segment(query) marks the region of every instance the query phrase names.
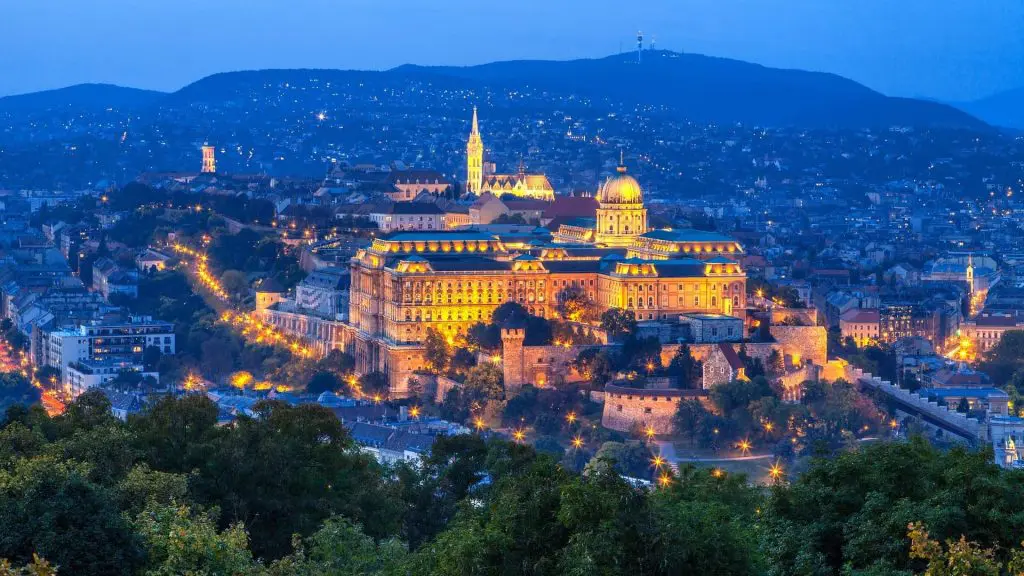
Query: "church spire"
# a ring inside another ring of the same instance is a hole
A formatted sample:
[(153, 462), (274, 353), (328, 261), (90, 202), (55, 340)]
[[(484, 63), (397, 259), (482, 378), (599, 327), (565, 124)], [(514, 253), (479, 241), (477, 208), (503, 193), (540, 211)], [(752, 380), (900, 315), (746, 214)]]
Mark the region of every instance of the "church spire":
[(466, 187), (468, 192), (479, 195), (483, 185), (483, 162), (484, 146), (479, 131), (477, 109), (474, 105), (472, 119), (471, 132), (468, 138), (466, 151), (467, 155), (466, 165), (467, 169)]
[(624, 152), (622, 148), (620, 148), (620, 161), (617, 167), (617, 173), (626, 173), (627, 170), (624, 161)]

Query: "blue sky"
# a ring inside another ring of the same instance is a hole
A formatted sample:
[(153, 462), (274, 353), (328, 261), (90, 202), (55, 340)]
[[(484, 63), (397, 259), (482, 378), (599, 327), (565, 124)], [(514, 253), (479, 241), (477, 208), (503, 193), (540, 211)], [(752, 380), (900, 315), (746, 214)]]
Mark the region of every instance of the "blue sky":
[(657, 47), (740, 59), (773, 66), (835, 72), (888, 94), (965, 100), (1024, 85), (1024, 2), (1020, 0), (521, 0), (496, 2), (481, 0), (0, 0), (0, 95), (58, 87), (81, 82), (105, 82), (170, 91), (213, 72), (274, 67), (387, 68), (404, 63), (464, 65), (507, 59), (596, 57), (634, 46), (637, 29), (656, 38)]

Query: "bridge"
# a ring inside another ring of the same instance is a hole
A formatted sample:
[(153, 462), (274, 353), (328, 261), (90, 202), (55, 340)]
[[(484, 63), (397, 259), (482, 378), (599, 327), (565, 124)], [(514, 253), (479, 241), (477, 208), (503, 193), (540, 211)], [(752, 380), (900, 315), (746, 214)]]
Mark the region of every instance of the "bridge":
[(866, 373), (859, 369), (846, 366), (847, 381), (856, 382), (861, 389), (877, 391), (885, 396), (898, 410), (920, 418), (924, 422), (958, 438), (973, 446), (986, 441), (988, 436), (987, 427), (978, 420), (929, 400), (915, 393), (910, 392), (876, 376)]

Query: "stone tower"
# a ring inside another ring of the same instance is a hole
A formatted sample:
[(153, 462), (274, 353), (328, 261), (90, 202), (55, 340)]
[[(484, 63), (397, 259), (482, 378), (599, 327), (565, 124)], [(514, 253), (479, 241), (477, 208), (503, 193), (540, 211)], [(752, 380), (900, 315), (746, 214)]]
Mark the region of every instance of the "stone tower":
[(507, 394), (520, 388), (526, 381), (526, 372), (524, 364), (524, 351), (525, 327), (506, 327), (501, 329), (501, 336), (503, 347), (503, 367), (504, 383)]
[(215, 147), (207, 144), (202, 145), (202, 173), (216, 173)]
[(474, 105), (471, 132), (468, 139), (466, 148), (467, 154), (467, 171), (466, 184), (468, 192), (479, 195), (482, 189), (483, 183), (483, 160), (484, 146), (479, 132), (477, 110)]

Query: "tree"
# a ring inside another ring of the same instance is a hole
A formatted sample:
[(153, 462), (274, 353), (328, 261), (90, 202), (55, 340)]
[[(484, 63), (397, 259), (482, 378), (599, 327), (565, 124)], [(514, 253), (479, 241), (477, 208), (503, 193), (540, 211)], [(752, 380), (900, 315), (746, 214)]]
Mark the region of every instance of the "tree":
[(342, 389), (344, 384), (341, 380), (335, 373), (328, 371), (317, 371), (307, 384), (306, 389), (308, 393), (318, 395), (325, 392), (336, 392)]
[(636, 319), (634, 313), (630, 310), (626, 310), (618, 308), (610, 308), (601, 315), (600, 322), (601, 326), (608, 334), (610, 338), (618, 339), (634, 333), (636, 329)]
[(437, 331), (432, 328), (428, 328), (424, 342), (424, 359), (428, 368), (432, 373), (439, 374), (446, 372), (449, 365), (451, 353), (450, 347), (446, 339)]
[(1011, 330), (1004, 332), (998, 343), (985, 354), (981, 367), (993, 380), (997, 384), (1002, 384), (1010, 380), (1013, 374), (1019, 370), (1024, 369), (1024, 330)]
[(556, 295), (557, 305), (557, 310), (561, 317), (572, 322), (592, 322), (598, 319), (598, 309), (594, 302), (589, 298), (585, 289), (578, 286), (569, 286), (564, 288)]
[(644, 374), (650, 374), (661, 369), (661, 344), (658, 338), (653, 336), (642, 338), (638, 338), (631, 333), (625, 339), (621, 348), (617, 369), (632, 369)]
[(500, 350), (502, 343), (500, 333), (500, 327), (496, 324), (484, 324), (479, 322), (471, 325), (467, 332), (466, 341), (470, 346), (474, 346), (479, 349), (492, 352)]
[(504, 395), (503, 371), (492, 363), (484, 363), (472, 368), (467, 372), (464, 389), (470, 399), (481, 402), (501, 399)]
[(611, 467), (621, 474), (635, 478), (650, 478), (652, 474), (651, 461), (653, 456), (646, 445), (637, 441), (627, 442), (607, 442), (603, 443), (593, 458), (587, 465), (584, 473), (587, 474)]
[(69, 574), (98, 575), (133, 574), (142, 559), (130, 527), (119, 512), (115, 498), (110, 490), (89, 480), (88, 465), (59, 458), (41, 456), (35, 458), (16, 461), (12, 467), (0, 473), (0, 557), (19, 562), (30, 562), (36, 554), (49, 560)]
[(877, 573), (919, 572), (922, 566), (908, 557), (907, 525), (925, 519), (930, 531), (939, 542), (966, 536), (969, 540), (995, 546), (1002, 550), (1019, 547), (1023, 530), (1020, 522), (1009, 519), (1024, 507), (1024, 500), (1016, 486), (1020, 474), (1000, 470), (986, 453), (959, 449), (940, 451), (917, 436), (908, 442), (871, 444), (827, 458), (813, 459), (807, 471), (792, 480), (786, 488), (772, 490), (762, 510), (762, 546), (768, 566), (777, 566), (768, 574)]
[[(908, 537), (911, 541), (910, 558), (927, 561), (927, 569), (922, 573), (926, 576), (999, 576), (1001, 572), (1001, 564), (995, 560), (995, 550), (985, 549), (973, 542), (968, 541), (962, 534), (958, 542), (947, 540), (945, 551), (940, 543), (929, 538), (929, 534), (920, 522), (915, 522), (908, 525)], [(1012, 574), (1019, 574), (1015, 570)]]
[(157, 346), (150, 345), (144, 348), (143, 353), (143, 365), (147, 371), (156, 371), (162, 355), (161, 349)]
[(772, 349), (771, 353), (768, 355), (765, 367), (766, 373), (773, 378), (777, 378), (781, 376), (785, 373), (785, 364), (782, 356), (777, 349)]
[(361, 526), (341, 517), (333, 517), (326, 520), (320, 529), (307, 539), (298, 541), (297, 551), (275, 563), (271, 568), (271, 574), (283, 576), (358, 576), (396, 572), (406, 559), (407, 551), (405, 545), (396, 538), (390, 538), (379, 543), (364, 533)]
[(676, 433), (688, 439), (691, 444), (695, 441), (703, 423), (710, 415), (707, 409), (700, 400), (691, 398), (682, 400), (679, 404), (673, 418), (673, 426)]
[(577, 356), (573, 364), (574, 369), (583, 377), (587, 379), (596, 386), (602, 386), (610, 380), (614, 372), (614, 368), (612, 359), (606, 351), (598, 348), (588, 348), (581, 351)]
[(680, 387), (684, 389), (701, 389), (703, 377), (702, 370), (702, 364), (694, 359), (688, 345), (682, 344), (670, 363), (668, 370), (669, 375), (677, 378)]
[(249, 292), (249, 284), (244, 273), (237, 270), (226, 270), (221, 276), (220, 281), (223, 288), (227, 293), (237, 299), (241, 299), (247, 296)]
[(222, 532), (218, 531), (214, 519), (209, 516), (194, 513), (182, 505), (161, 506), (151, 505), (144, 510), (134, 522), (135, 529), (145, 543), (147, 552), (147, 573), (156, 576), (168, 576), (186, 574), (238, 574), (255, 575), (264, 572), (248, 549), (248, 536), (242, 524), (238, 523), (232, 525)]
[(199, 504), (221, 507), (220, 526), (225, 528), (244, 520), (252, 537), (252, 549), (255, 557), (278, 558), (289, 552), (292, 534), (310, 535), (331, 515), (340, 514), (362, 523), (370, 535), (378, 537), (393, 533), (397, 529), (399, 508), (385, 489), (384, 478), (375, 461), (356, 447), (334, 413), (318, 405), (306, 404), (294, 407), (278, 402), (262, 402), (256, 405), (254, 417), (238, 417), (229, 432), (214, 435), (190, 485), (190, 492)]
[(364, 374), (358, 380), (360, 389), (364, 394), (372, 396), (379, 395), (386, 398), (390, 392), (390, 384), (386, 375), (378, 371), (374, 371)]

